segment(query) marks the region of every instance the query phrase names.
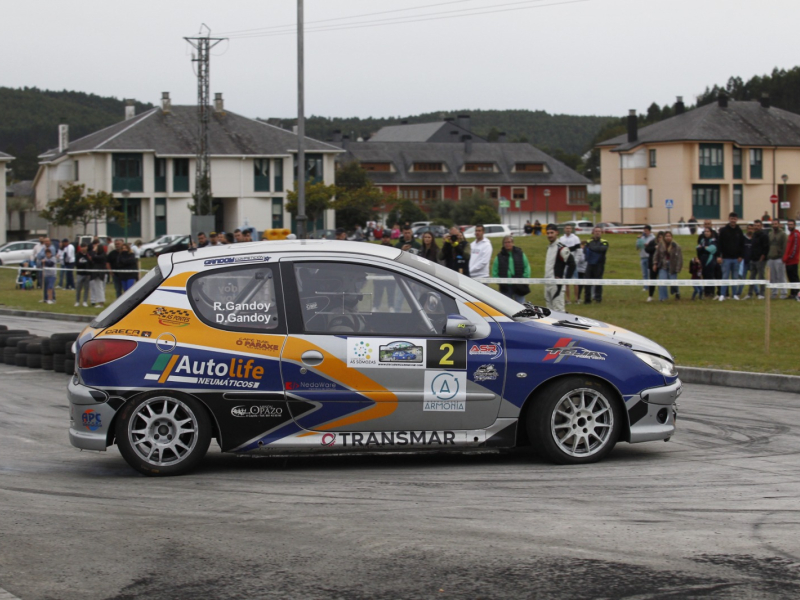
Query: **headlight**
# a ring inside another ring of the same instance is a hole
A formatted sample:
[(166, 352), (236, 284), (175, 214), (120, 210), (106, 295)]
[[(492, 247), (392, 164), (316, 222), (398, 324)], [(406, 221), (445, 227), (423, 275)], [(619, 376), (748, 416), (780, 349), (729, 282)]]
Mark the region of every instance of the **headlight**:
[(666, 359), (650, 354), (634, 351), (633, 353), (649, 366), (663, 375), (669, 377), (673, 377), (677, 376), (677, 372), (673, 363)]

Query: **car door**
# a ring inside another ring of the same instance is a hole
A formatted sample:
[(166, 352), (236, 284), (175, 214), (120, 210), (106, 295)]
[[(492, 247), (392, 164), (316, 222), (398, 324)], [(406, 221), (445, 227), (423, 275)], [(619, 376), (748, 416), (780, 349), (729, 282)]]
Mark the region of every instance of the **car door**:
[(468, 378), (468, 339), (442, 335), (448, 315), (459, 314), (459, 307), (453, 297), (428, 283), (385, 265), (361, 259), (356, 262), (320, 259), (303, 261), (295, 260), (281, 262), (287, 305), (297, 306), (295, 322), (289, 315), (289, 337), (281, 359), (281, 369), (288, 397), (312, 402), (316, 409), (297, 418), (304, 429), (320, 431), (396, 431), (482, 428), (492, 424), (497, 416), (500, 396)]

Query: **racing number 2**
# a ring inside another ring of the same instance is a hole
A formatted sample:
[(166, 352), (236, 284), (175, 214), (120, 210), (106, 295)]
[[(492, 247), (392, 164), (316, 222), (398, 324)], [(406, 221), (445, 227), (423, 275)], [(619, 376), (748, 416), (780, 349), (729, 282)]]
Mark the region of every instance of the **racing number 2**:
[(426, 368), (461, 370), (466, 369), (467, 363), (466, 341), (460, 340), (443, 342), (440, 340), (427, 340)]

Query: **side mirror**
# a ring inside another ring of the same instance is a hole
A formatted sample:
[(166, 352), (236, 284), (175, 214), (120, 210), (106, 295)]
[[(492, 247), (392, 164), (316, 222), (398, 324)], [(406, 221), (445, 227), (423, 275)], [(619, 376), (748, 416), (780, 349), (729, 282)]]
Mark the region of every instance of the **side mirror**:
[(444, 330), (445, 335), (457, 337), (468, 337), (474, 334), (477, 329), (476, 325), (469, 320), (465, 316), (455, 314), (447, 316), (446, 324)]

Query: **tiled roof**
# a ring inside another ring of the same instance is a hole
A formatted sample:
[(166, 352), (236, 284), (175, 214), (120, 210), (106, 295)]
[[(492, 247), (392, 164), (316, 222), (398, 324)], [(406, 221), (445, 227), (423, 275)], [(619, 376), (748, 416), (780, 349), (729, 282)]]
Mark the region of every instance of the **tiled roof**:
[(14, 158), (14, 157), (5, 153), (1, 152), (0, 153), (0, 160), (10, 160)]
[(459, 125), (454, 121), (438, 121), (428, 123), (406, 124), (383, 127), (367, 141), (372, 142), (461, 142), (461, 135), (471, 135), (474, 142), (481, 143), (487, 141)]
[(647, 143), (690, 141), (724, 142), (729, 141), (744, 146), (800, 146), (800, 115), (774, 107), (764, 108), (759, 101), (737, 101), (729, 100), (727, 108), (720, 107), (717, 102), (694, 109), (639, 129), (637, 142), (628, 142), (627, 133), (602, 142), (597, 146), (614, 146), (613, 151), (625, 151)]
[[(197, 106), (173, 106), (170, 112), (165, 113), (159, 108), (155, 108), (134, 117), (70, 142), (67, 153), (93, 151), (152, 151), (161, 156), (178, 155), (186, 156), (195, 154), (195, 139), (197, 128)], [(297, 136), (293, 132), (230, 112), (218, 113), (212, 111), (209, 127), (209, 154), (214, 155), (283, 155), (297, 150)], [(305, 149), (309, 152), (342, 152), (338, 147), (306, 137)], [(43, 162), (50, 162), (64, 155), (54, 148), (39, 156)]]
[(7, 192), (9, 196), (18, 197), (32, 197), (34, 194), (33, 180), (23, 180), (7, 186)]

